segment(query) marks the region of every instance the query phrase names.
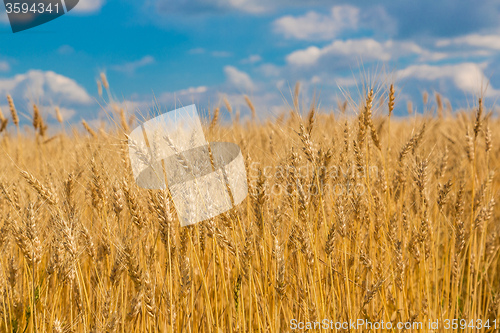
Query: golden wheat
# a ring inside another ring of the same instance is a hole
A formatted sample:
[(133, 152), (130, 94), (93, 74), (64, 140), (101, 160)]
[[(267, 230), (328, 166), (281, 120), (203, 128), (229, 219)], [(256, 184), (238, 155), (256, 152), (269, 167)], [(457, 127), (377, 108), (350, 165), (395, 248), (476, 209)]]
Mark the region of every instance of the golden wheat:
[[(422, 331), (428, 332), (428, 320), (479, 319), (500, 325), (500, 220), (496, 203), (500, 183), (494, 171), (500, 166), (500, 120), (491, 117), (481, 99), (475, 111), (439, 112), (439, 117), (416, 115), (406, 119), (389, 119), (395, 110), (395, 87), (388, 87), (388, 104), (372, 102), (380, 97), (369, 88), (360, 107), (339, 102), (339, 114), (325, 114), (313, 103), (305, 113), (299, 112), (299, 83), (295, 88), (293, 111), (267, 123), (225, 123), (218, 107), (205, 128), (213, 141), (233, 141), (242, 147), (250, 191), (245, 201), (224, 214), (191, 226), (181, 228), (169, 190), (147, 190), (137, 187), (133, 179), (124, 138), (129, 130), (122, 108), (116, 112), (117, 127), (99, 136), (82, 120), (89, 137), (75, 130), (72, 134), (61, 133), (63, 146), (49, 140), (38, 142), (28, 135), (13, 136), (6, 123), (0, 137), (0, 266), (0, 332), (290, 332), (292, 319), (302, 322), (326, 319), (340, 322), (359, 319), (390, 322), (424, 323)], [(39, 131), (44, 125), (39, 108), (34, 106), (33, 126)], [(173, 145), (177, 160), (189, 170), (189, 163)], [(257, 111), (250, 98), (244, 97), (255, 119)], [(105, 90), (110, 89), (106, 79), (101, 76)], [(9, 101), (13, 118), (15, 109), (11, 97)], [(228, 112), (233, 111), (228, 101), (223, 99)], [(167, 132), (163, 139), (172, 144)]]

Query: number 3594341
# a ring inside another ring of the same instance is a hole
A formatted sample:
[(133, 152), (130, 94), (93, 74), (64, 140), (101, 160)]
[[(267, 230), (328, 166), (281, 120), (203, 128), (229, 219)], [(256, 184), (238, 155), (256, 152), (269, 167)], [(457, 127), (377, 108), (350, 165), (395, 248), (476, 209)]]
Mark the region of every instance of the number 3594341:
[(46, 3), (42, 2), (36, 3), (17, 2), (13, 3), (6, 3), (6, 10), (7, 14), (12, 14), (10, 13), (19, 14), (21, 13), (26, 14), (31, 13), (36, 14), (36, 13), (40, 14), (47, 13), (59, 13), (60, 8), (58, 3), (52, 5), (52, 3)]

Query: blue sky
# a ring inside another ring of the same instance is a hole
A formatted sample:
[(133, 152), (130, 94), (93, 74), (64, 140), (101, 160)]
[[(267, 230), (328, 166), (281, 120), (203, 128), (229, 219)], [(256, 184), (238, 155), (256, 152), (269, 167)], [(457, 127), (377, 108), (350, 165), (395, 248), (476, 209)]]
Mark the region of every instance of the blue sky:
[(4, 8), (0, 4), (0, 108), (5, 109), (4, 95), (11, 93), (21, 112), (29, 113), (31, 102), (36, 101), (43, 106), (43, 112), (52, 116), (54, 105), (60, 105), (68, 121), (100, 119), (105, 113), (100, 106), (103, 102), (97, 94), (96, 82), (101, 71), (106, 73), (114, 95), (128, 110), (146, 112), (154, 96), (164, 109), (171, 109), (176, 105), (194, 102), (202, 109), (219, 105), (225, 95), (243, 116), (249, 112), (242, 97), (245, 93), (252, 97), (261, 118), (279, 113), (297, 80), (301, 82), (303, 103), (309, 103), (315, 91), (324, 109), (335, 108), (337, 98), (342, 97), (340, 86), (358, 96), (356, 81), (360, 82), (363, 71), (380, 83), (395, 82), (399, 93), (396, 113), (406, 115), (406, 101), (412, 99), (418, 112), (423, 111), (422, 92), (428, 91), (432, 107), (434, 91), (439, 91), (456, 108), (469, 106), (489, 81), (489, 89), (484, 93), (491, 108), (500, 94), (500, 2), (491, 0), (476, 2), (461, 0), (382, 1), (274, 0), (149, 0), (145, 1), (81, 0), (79, 5), (70, 13), (39, 27), (12, 34)]

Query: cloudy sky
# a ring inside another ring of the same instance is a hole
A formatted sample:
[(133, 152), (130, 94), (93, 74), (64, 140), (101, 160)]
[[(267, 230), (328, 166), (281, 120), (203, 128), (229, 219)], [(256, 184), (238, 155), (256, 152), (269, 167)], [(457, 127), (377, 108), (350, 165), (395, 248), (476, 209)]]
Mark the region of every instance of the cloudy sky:
[(4, 8), (0, 4), (0, 107), (5, 108), (5, 94), (12, 94), (19, 109), (27, 114), (30, 102), (35, 101), (44, 106), (44, 112), (51, 113), (54, 105), (61, 105), (67, 119), (76, 120), (102, 117), (102, 100), (98, 97), (96, 83), (101, 71), (107, 74), (114, 96), (131, 109), (139, 108), (143, 113), (154, 98), (166, 109), (195, 102), (201, 109), (220, 104), (221, 96), (226, 96), (244, 115), (248, 113), (241, 96), (246, 93), (254, 99), (260, 118), (275, 114), (290, 96), (296, 81), (300, 81), (305, 103), (316, 93), (325, 109), (335, 108), (337, 98), (342, 97), (339, 86), (357, 96), (356, 82), (360, 83), (363, 73), (379, 83), (395, 82), (399, 93), (396, 113), (406, 115), (406, 100), (412, 99), (418, 112), (423, 112), (422, 95), (425, 90), (432, 96), (437, 91), (450, 100), (454, 108), (467, 107), (482, 90), (491, 107), (500, 95), (500, 2), (496, 0), (471, 1), (467, 0), (425, 0), (415, 1), (383, 0), (336, 1), (328, 0), (154, 0), (141, 1), (123, 0), (80, 0), (79, 5), (68, 14), (44, 25), (13, 35)]

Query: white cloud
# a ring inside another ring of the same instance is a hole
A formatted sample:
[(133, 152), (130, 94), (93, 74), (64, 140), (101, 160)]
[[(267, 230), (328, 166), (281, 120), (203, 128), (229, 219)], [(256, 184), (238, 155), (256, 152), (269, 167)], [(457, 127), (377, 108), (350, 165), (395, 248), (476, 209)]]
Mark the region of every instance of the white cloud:
[(57, 50), (58, 53), (62, 55), (68, 55), (74, 53), (74, 48), (69, 45), (61, 45)]
[(302, 16), (294, 17), (289, 15), (278, 19), (273, 23), (275, 32), (283, 34), (287, 38), (293, 38), (303, 40), (327, 40), (335, 38), (341, 31), (348, 29), (357, 29), (359, 22), (359, 9), (355, 7), (347, 5), (333, 7), (328, 15), (326, 15), (311, 11)]
[(228, 57), (232, 56), (232, 53), (231, 52), (223, 51), (213, 51), (212, 53), (211, 51), (211, 55), (215, 57)]
[(189, 88), (178, 91), (177, 94), (183, 95), (190, 94), (198, 94), (207, 92), (208, 88), (205, 86), (199, 86), (197, 87), (189, 87)]
[(274, 64), (269, 63), (265, 63), (261, 65), (256, 69), (264, 75), (268, 77), (276, 77), (281, 75), (281, 68), (277, 66)]
[(193, 102), (196, 100), (199, 101), (200, 99), (204, 100), (211, 96), (215, 93), (213, 90), (206, 86), (198, 86), (194, 87), (190, 87), (172, 92), (170, 91), (161, 93), (158, 98), (157, 101), (162, 104), (166, 105), (170, 105), (173, 103), (179, 102), (181, 106), (182, 105)]
[(101, 9), (104, 4), (104, 0), (80, 0), (77, 6), (70, 12), (72, 13), (73, 12), (83, 14), (89, 14), (97, 12)]
[(222, 0), (221, 3), (225, 3), (230, 6), (229, 7), (246, 12), (257, 14), (265, 12), (268, 8), (263, 4), (258, 4), (258, 1), (252, 0)]
[[(282, 96), (277, 88), (274, 88), (257, 94), (252, 94), (249, 96), (256, 111), (257, 118), (263, 119), (272, 116), (278, 116), (286, 108), (286, 104), (284, 104)], [(233, 109), (241, 112), (241, 120), (244, 121), (251, 117), (251, 112), (245, 99), (243, 94), (239, 93), (220, 93), (217, 99), (220, 100), (224, 97), (228, 99)]]
[(241, 60), (241, 63), (244, 64), (253, 64), (261, 61), (262, 59), (260, 55), (256, 54), (252, 55), (250, 55), (250, 56), (246, 58)]
[(289, 64), (302, 66), (307, 65), (311, 65), (316, 63), (322, 55), (327, 54), (328, 52), (327, 48), (321, 49), (315, 46), (311, 46), (306, 49), (302, 50), (298, 50), (291, 53), (291, 54), (287, 55), (286, 60)]
[(301, 66), (309, 66), (315, 64), (323, 57), (332, 56), (350, 58), (358, 56), (362, 60), (376, 60), (387, 61), (392, 59), (396, 59), (402, 56), (413, 54), (419, 55), (421, 60), (436, 60), (444, 58), (446, 55), (443, 53), (434, 53), (421, 48), (420, 46), (412, 42), (397, 41), (389, 40), (382, 43), (370, 38), (362, 38), (364, 39), (337, 40), (330, 44), (322, 48), (312, 46), (302, 50), (298, 50), (293, 52), (286, 57), (287, 62), (292, 65)]
[[(77, 112), (75, 109), (63, 107), (59, 107), (59, 111), (62, 117), (63, 121), (67, 121), (71, 119)], [(47, 113), (54, 119), (58, 119), (56, 117), (55, 107), (51, 106), (43, 106), (39, 109), (41, 109), (42, 114)]]
[(321, 76), (315, 75), (311, 78), (310, 83), (314, 84), (318, 84), (322, 82), (322, 79), (319, 77)]
[(175, 14), (180, 13), (184, 14), (213, 13), (241, 12), (249, 14), (259, 14), (275, 12), (279, 10), (283, 10), (292, 7), (292, 8), (317, 7), (331, 7), (332, 0), (271, 0), (191, 0), (187, 1), (183, 0), (149, 0), (145, 2), (160, 12), (171, 14)]
[(203, 48), (199, 47), (200, 48), (194, 48), (189, 50), (188, 53), (191, 54), (203, 54), (207, 51)]
[(126, 99), (122, 101), (113, 101), (113, 103), (110, 103), (105, 106), (106, 113), (111, 114), (116, 113), (117, 110), (122, 109), (124, 110), (126, 115), (128, 115), (136, 113), (139, 118), (142, 118), (143, 115), (146, 115), (151, 108), (152, 103), (149, 103), (145, 100)]
[(248, 74), (232, 66), (224, 66), (224, 72), (227, 78), (229, 84), (233, 85), (237, 88), (243, 90), (254, 90), (255, 86), (253, 82)]
[[(221, 51), (215, 50), (215, 51), (208, 52), (211, 56), (219, 58), (230, 57), (233, 55), (231, 52), (225, 51)], [(193, 55), (198, 55), (207, 54), (208, 51), (206, 49), (199, 47), (197, 48), (189, 49), (188, 54)]]
[[(412, 65), (397, 72), (397, 77), (402, 78), (412, 78), (431, 81), (442, 79), (451, 79), (455, 86), (459, 89), (466, 92), (476, 94), (480, 93), (480, 89), (487, 84), (488, 80), (483, 71), (486, 65), (467, 62), (458, 64), (435, 66), (426, 64)], [(498, 96), (500, 91), (495, 89), (491, 85), (486, 92), (485, 97)]]
[(18, 74), (11, 78), (0, 78), (0, 96), (4, 96), (9, 93), (15, 98), (33, 101), (38, 101), (42, 99), (46, 101), (53, 101), (57, 103), (84, 104), (90, 104), (92, 99), (84, 88), (80, 86), (77, 82), (69, 78), (51, 71), (31, 70), (24, 74)]
[(343, 88), (351, 86), (354, 86), (358, 84), (358, 82), (355, 77), (336, 77), (335, 79), (334, 77), (335, 84), (339, 87)]
[(448, 39), (441, 39), (436, 42), (436, 47), (444, 47), (454, 45), (466, 45), (470, 46), (483, 48), (496, 50), (500, 50), (500, 35), (489, 35), (472, 34)]
[(136, 70), (140, 68), (151, 64), (155, 62), (155, 61), (154, 57), (148, 55), (138, 60), (126, 63), (119, 65), (117, 65), (110, 67), (114, 70), (127, 73), (129, 74), (133, 74)]
[(0, 61), (0, 72), (6, 72), (10, 70), (10, 66), (8, 62), (4, 61)]

